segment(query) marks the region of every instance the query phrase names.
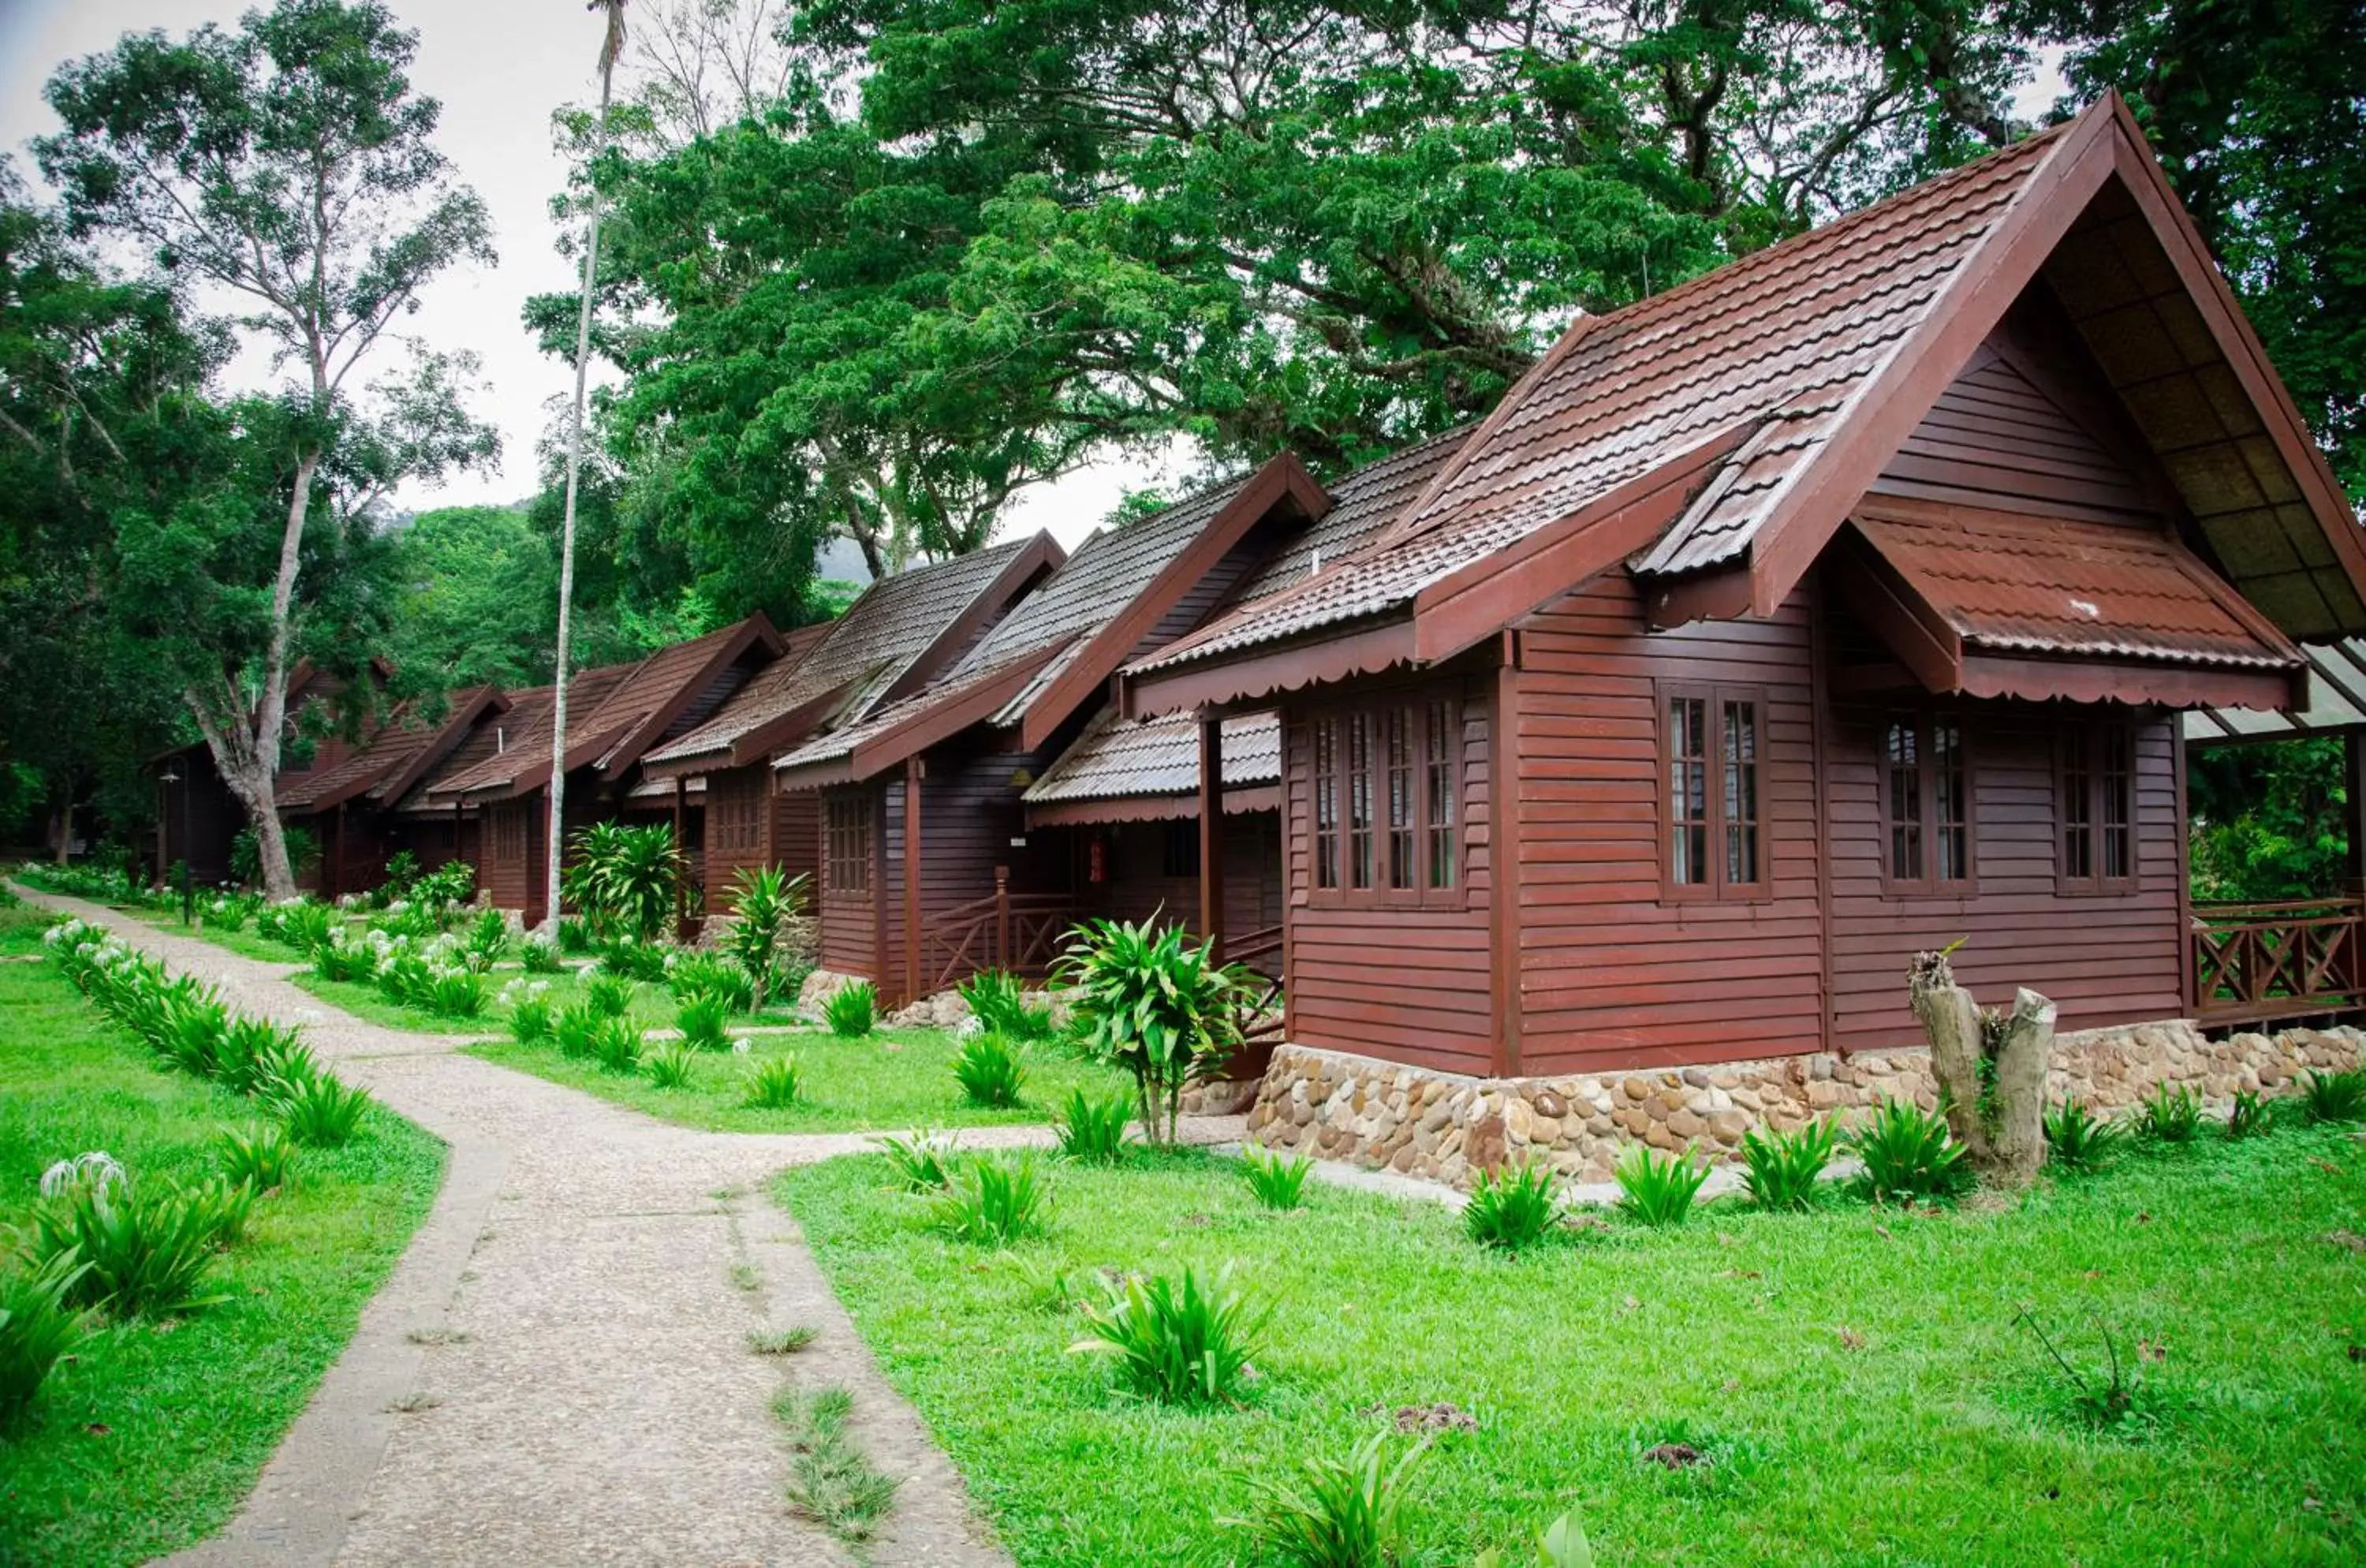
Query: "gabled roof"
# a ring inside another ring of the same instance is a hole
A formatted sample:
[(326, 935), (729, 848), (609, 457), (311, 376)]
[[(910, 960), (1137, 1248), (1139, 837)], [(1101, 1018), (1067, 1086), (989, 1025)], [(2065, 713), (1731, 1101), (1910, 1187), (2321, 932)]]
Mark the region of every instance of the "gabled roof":
[[(546, 685), (508, 693), (513, 706), (494, 722), (479, 728), (479, 737), (485, 744), (466, 746), (467, 766), (460, 753), (427, 784), (432, 804), (449, 806), (453, 797), (501, 798), (531, 790), (546, 777), (551, 756), (554, 687)], [(638, 663), (624, 663), (579, 671), (569, 682), (569, 702), (579, 711), (594, 707), (629, 677)]]
[(1047, 532), (969, 555), (916, 568), (873, 583), (839, 618), (795, 634), (787, 653), (750, 680), (704, 723), (648, 753), (644, 763), (659, 773), (689, 773), (756, 761), (776, 747), (802, 739), (817, 722), (858, 723), (884, 703), (904, 695), (958, 659), (1031, 583), (1062, 565), (1065, 554)]
[(359, 749), (333, 769), (284, 777), (276, 797), (281, 811), (302, 814), (322, 812), (359, 797), (381, 805), (400, 798), (417, 779), (452, 752), (487, 714), (506, 710), (509, 700), (491, 685), (481, 685), (450, 695), (440, 718), (430, 720), (418, 701), (400, 703)]
[[(2113, 183), (2124, 189), (2125, 221), (2160, 260), (2147, 278), (2121, 253), (2122, 284), (2070, 311), (2240, 587), (2249, 586), (2235, 557), (2271, 520), (2288, 543), (2302, 518), (2316, 550), (2272, 564), (2308, 576), (2278, 619), (2294, 636), (2326, 635), (2366, 619), (2366, 547), (2344, 499), (2121, 102), (2112, 95), (2073, 121), (1660, 295), (1575, 325), (1505, 399), (1394, 526), (1367, 550), (1131, 668), (1127, 680), (1158, 678), (1157, 707), (1254, 694), (1181, 671), (1316, 639), (1358, 638), (1353, 668), (1446, 659), (1621, 560), (1657, 574), (1745, 567), (1753, 612), (1770, 615), (1816, 558), (1855, 501), (2056, 250), (2078, 250), (2112, 214), (2090, 206)], [(2134, 333), (2122, 365), (2113, 363), (2111, 312), (2133, 302), (2158, 309), (2167, 288), (2190, 306), (2170, 329), (2187, 373), (2248, 409), (2192, 434), (2214, 447), (2180, 475), (2177, 422), (2144, 416)], [(1287, 671), (1295, 682), (1335, 677), (1350, 665)], [(2227, 464), (2245, 467), (2256, 482), (2234, 485)]]
[[(1029, 805), (1196, 795), (1199, 785), (1198, 723), (1190, 715), (1178, 715), (1140, 723), (1126, 722), (1106, 708), (1024, 794)], [(1222, 775), (1228, 791), (1276, 784), (1279, 779), (1279, 715), (1268, 711), (1227, 717), (1222, 723)]]

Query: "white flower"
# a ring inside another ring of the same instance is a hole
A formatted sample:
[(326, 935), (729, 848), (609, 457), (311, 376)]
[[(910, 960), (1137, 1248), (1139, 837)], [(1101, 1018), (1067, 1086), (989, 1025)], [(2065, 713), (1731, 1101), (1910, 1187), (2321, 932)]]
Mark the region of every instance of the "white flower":
[(732, 1048), (734, 1054), (739, 1055), (748, 1055), (751, 1048), (749, 1039), (745, 1035), (734, 1037)]
[(43, 1196), (51, 1196), (78, 1187), (104, 1188), (123, 1183), (129, 1179), (121, 1164), (104, 1150), (93, 1150), (70, 1159), (56, 1162), (46, 1170), (40, 1179), (39, 1190)]

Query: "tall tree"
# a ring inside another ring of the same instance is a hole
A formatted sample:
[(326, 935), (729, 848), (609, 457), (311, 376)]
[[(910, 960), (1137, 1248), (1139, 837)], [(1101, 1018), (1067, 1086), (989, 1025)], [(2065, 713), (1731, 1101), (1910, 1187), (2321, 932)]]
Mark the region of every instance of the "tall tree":
[[(576, 513), (583, 458), (592, 325), (596, 292), (602, 206), (596, 183), (590, 193), (574, 350), (574, 379), (566, 466), (553, 701), (553, 758), (549, 781), (546, 890), (544, 906), (554, 927), (559, 917), (567, 763), (567, 708), (570, 623), (576, 553)], [(614, 73), (625, 39), (625, 0), (591, 0), (586, 9), (603, 14), (605, 23), (599, 61), (602, 85), (599, 110), (599, 133), (604, 141), (613, 96)]]
[[(184, 671), (183, 699), (255, 829), (266, 889), (282, 897), (294, 886), (274, 799), (309, 534), (330, 477), (351, 482), (347, 496), (367, 496), (400, 478), (488, 456), (491, 437), (456, 415), (450, 361), (421, 360), (420, 374), (385, 386), (389, 420), (363, 437), (347, 473), (323, 474), (337, 444), (358, 432), (357, 376), (433, 276), (461, 259), (491, 260), (487, 213), (433, 143), (439, 106), (412, 93), (405, 73), (417, 44), (378, 0), (279, 0), (269, 12), (249, 12), (234, 33), (208, 26), (176, 41), (160, 32), (129, 35), (112, 51), (66, 65), (51, 79), (46, 96), (66, 129), (35, 144), (42, 170), (61, 190), (76, 231), (104, 231), (143, 246), (168, 275), (208, 286), (240, 303), (239, 326), (299, 370), (274, 419), (246, 418), (242, 434), (270, 437), (289, 457), (280, 493), (286, 509), (267, 577), (267, 632), (249, 662)], [(328, 538), (320, 558), (337, 558), (352, 540)], [(322, 519), (335, 530), (351, 522), (348, 511)]]

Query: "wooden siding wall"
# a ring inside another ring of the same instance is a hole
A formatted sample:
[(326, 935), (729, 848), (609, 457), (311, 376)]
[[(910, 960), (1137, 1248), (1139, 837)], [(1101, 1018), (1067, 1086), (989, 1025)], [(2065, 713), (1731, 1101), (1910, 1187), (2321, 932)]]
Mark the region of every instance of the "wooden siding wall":
[(871, 814), (872, 850), (870, 887), (859, 895), (826, 886), (817, 891), (816, 907), (821, 921), (821, 967), (833, 972), (878, 980), (876, 913), (882, 873), (879, 852), (881, 840), (881, 790), (876, 782), (808, 792), (817, 818), (826, 821), (828, 803), (841, 798), (863, 798)]
[[(821, 849), (821, 793), (813, 789), (782, 794), (772, 789), (772, 770), (768, 762), (760, 761), (735, 769), (716, 771), (706, 775), (703, 884), (708, 910), (718, 914), (730, 912), (737, 876), (744, 869), (768, 864), (780, 868), (786, 876), (805, 875), (817, 898)], [(721, 842), (722, 807), (752, 798), (760, 829), (758, 843), (751, 849), (733, 849)]]
[[(764, 819), (771, 780), (769, 764), (759, 762), (735, 769), (715, 771), (706, 774), (703, 806), (702, 882), (707, 909), (717, 914), (727, 913), (738, 872), (766, 863), (767, 824)], [(736, 812), (748, 812), (755, 827), (752, 844), (742, 847), (727, 843)]]
[[(1490, 826), (1488, 748), (1491, 706), (1483, 682), (1454, 677), (1403, 685), (1407, 700), (1417, 702), (1450, 685), (1464, 703), (1462, 812), (1466, 904), (1459, 908), (1329, 908), (1311, 904), (1312, 720), (1324, 713), (1325, 692), (1297, 696), (1283, 707), (1288, 907), (1285, 954), (1289, 1038), (1301, 1043), (1371, 1055), (1454, 1072), (1484, 1073), (1491, 1068), (1495, 1031), (1489, 972)], [(1373, 682), (1336, 689), (1343, 699), (1377, 689)]]
[[(1522, 838), (1520, 982), (1524, 997), (1523, 1071), (1546, 1076), (1630, 1065), (1782, 1055), (1818, 1048), (1820, 965), (1809, 615), (1797, 599), (1766, 622), (1699, 623), (1676, 631), (1645, 636), (1634, 585), (1621, 572), (1600, 579), (1533, 616), (1523, 633), (1519, 723), (1515, 733)], [(1748, 684), (1766, 690), (1758, 787), (1770, 894), (1763, 901), (1662, 901), (1657, 681)]]
[(764, 781), (769, 798), (770, 826), (773, 864), (789, 876), (807, 876), (809, 889), (817, 890), (821, 848), (820, 795), (814, 790), (785, 794), (771, 791), (769, 765), (764, 766)]
[[(479, 885), (495, 907), (519, 911), (528, 926), (537, 925), (545, 919), (544, 897), (547, 848), (546, 794), (539, 789), (519, 799), (488, 804), (479, 813), (481, 840), (485, 852), (479, 867)], [(566, 813), (566, 836), (570, 842), (574, 833), (594, 822), (611, 819), (614, 814), (607, 802), (582, 799), (579, 791), (584, 787), (572, 778)], [(524, 858), (499, 858), (493, 852), (500, 839), (495, 828), (503, 814), (523, 822), (524, 832)]]
[[(1153, 918), (1178, 921), (1198, 935), (1199, 877), (1166, 875), (1167, 833), (1174, 830), (1198, 834), (1196, 818), (1180, 818), (1037, 830), (1051, 837), (1073, 836), (1071, 859), (1081, 913), (1133, 921)], [(1228, 814), (1224, 821), (1224, 919), (1228, 937), (1234, 940), (1283, 923), (1285, 897), (1279, 811)], [(1104, 882), (1088, 882), (1089, 840), (1097, 834), (1106, 840)]]

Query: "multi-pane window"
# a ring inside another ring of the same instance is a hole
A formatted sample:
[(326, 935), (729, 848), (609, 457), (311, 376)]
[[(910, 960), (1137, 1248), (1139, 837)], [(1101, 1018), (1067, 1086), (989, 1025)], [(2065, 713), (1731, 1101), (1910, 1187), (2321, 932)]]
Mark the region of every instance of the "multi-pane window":
[(1895, 716), (1884, 721), (1878, 739), (1884, 886), (1894, 893), (1966, 891), (1974, 874), (1970, 773), (1961, 717), (1950, 712)]
[(1769, 889), (1761, 773), (1764, 754), (1765, 697), (1762, 689), (1667, 685), (1659, 688), (1663, 826), (1663, 886), (1670, 897), (1763, 897)]
[(490, 811), (491, 840), (491, 860), (505, 864), (522, 863), (526, 859), (527, 823), (528, 812), (524, 807), (499, 807)]
[(763, 796), (760, 792), (735, 789), (717, 789), (710, 786), (706, 824), (714, 849), (723, 852), (749, 852), (760, 848)]
[(1314, 892), (1336, 901), (1409, 904), (1460, 897), (1461, 866), (1459, 841), (1461, 738), (1461, 705), (1451, 698), (1414, 701), (1379, 699), (1332, 707), (1311, 724)]
[(824, 818), (824, 873), (826, 888), (832, 893), (859, 896), (868, 894), (871, 881), (872, 818), (868, 794), (849, 792), (826, 795)]
[(2123, 722), (2067, 725), (2059, 735), (2057, 772), (2058, 877), (2066, 892), (2121, 890), (2133, 886), (2136, 874), (2135, 740), (2133, 728)]

